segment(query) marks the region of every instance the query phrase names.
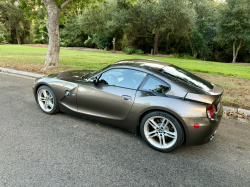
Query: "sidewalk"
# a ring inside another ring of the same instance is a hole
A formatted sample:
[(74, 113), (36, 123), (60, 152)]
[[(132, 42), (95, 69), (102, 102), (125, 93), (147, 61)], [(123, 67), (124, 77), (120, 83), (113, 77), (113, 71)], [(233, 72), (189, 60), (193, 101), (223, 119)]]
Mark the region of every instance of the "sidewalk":
[(44, 76), (44, 74), (41, 74), (29, 72), (17, 70), (5, 68), (0, 67), (0, 73), (2, 69), (2, 72), (6, 73), (15, 74), (26, 76), (34, 78), (38, 78)]

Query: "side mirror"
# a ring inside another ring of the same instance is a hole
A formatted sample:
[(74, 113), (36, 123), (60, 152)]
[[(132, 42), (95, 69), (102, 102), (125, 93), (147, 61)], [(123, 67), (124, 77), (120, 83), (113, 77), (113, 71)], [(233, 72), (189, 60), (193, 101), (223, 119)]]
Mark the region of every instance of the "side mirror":
[(99, 83), (99, 80), (101, 76), (100, 74), (99, 76), (98, 76), (93, 79), (93, 83), (96, 85), (100, 84)]

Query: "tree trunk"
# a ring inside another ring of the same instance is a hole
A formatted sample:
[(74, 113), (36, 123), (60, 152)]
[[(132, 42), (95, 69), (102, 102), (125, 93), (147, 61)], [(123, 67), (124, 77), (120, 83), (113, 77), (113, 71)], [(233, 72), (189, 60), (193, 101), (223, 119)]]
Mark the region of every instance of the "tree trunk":
[(194, 58), (197, 58), (198, 54), (198, 53), (194, 48), (192, 44), (192, 42), (190, 38), (189, 39), (190, 45), (192, 52)]
[(156, 31), (154, 38), (154, 55), (157, 55), (158, 53), (158, 48), (159, 40), (159, 36), (157, 32)]
[(60, 10), (57, 5), (56, 6), (55, 0), (43, 0), (43, 2), (46, 8), (48, 14), (48, 18), (46, 22), (46, 26), (48, 31), (49, 41), (49, 45), (47, 51), (45, 62), (45, 66), (44, 70), (46, 70), (49, 68), (58, 67), (59, 65), (59, 61), (60, 43), (59, 24), (59, 16)]
[(184, 36), (180, 37), (177, 48), (175, 52), (177, 55), (179, 51), (181, 46), (182, 46), (183, 42), (182, 41), (184, 37), (182, 37)]
[(236, 63), (236, 61), (238, 54), (239, 51), (242, 46), (242, 40), (240, 40), (240, 43), (238, 47), (237, 48), (236, 50), (236, 39), (233, 44), (233, 59), (232, 63)]
[(169, 45), (169, 33), (167, 34), (165, 40), (166, 38), (166, 52), (168, 55)]
[(20, 37), (18, 32), (18, 28), (16, 28), (16, 33), (17, 41), (18, 45), (21, 45), (21, 42)]
[(197, 58), (198, 54), (197, 51), (194, 50), (193, 53), (193, 57), (196, 58)]

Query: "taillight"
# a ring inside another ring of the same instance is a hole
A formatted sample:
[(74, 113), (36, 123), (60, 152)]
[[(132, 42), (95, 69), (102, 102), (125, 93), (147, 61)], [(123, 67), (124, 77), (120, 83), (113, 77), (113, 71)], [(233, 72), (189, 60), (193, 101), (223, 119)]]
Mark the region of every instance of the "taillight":
[(214, 105), (210, 105), (212, 106), (208, 106), (207, 109), (207, 113), (209, 118), (212, 118), (213, 116), (216, 112), (216, 106)]

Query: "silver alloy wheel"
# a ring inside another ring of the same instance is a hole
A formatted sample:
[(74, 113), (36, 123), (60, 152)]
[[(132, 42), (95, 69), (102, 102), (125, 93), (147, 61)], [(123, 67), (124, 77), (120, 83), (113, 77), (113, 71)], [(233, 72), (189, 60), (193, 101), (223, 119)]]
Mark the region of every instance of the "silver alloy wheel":
[(150, 143), (154, 146), (160, 149), (164, 149), (172, 147), (176, 142), (177, 140), (177, 131), (175, 127), (171, 121), (166, 118), (162, 116), (153, 116), (146, 121), (144, 127), (144, 132), (145, 136)]
[(38, 96), (38, 102), (40, 106), (45, 112), (49, 112), (52, 111), (53, 107), (54, 109), (54, 99), (51, 93), (46, 89), (41, 89), (40, 91), (39, 89)]

